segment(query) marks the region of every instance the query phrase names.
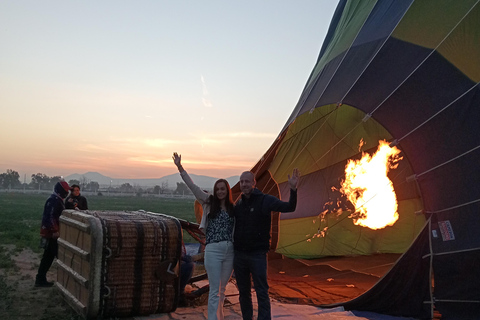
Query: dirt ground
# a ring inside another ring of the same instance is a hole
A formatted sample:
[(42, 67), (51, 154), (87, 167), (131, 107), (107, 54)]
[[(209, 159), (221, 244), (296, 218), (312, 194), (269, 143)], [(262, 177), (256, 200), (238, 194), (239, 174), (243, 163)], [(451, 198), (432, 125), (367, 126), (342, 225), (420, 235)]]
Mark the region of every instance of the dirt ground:
[[(41, 255), (34, 252), (29, 249), (26, 249), (18, 253), (14, 253), (14, 248), (7, 248), (8, 251), (12, 252), (11, 258), (15, 264), (14, 268), (0, 269), (0, 274), (5, 277), (6, 285), (6, 299), (0, 302), (0, 319), (36, 320), (57, 319), (70, 319), (75, 320), (83, 319), (72, 310), (57, 291), (55, 287), (51, 288), (34, 288), (34, 281), (35, 277), (40, 261)], [(292, 281), (296, 283), (296, 287), (300, 286), (297, 276), (295, 280), (289, 278), (293, 273), (280, 271), (287, 267), (287, 263), (293, 263), (291, 260), (272, 263), (270, 265), (273, 269), (271, 281), (271, 295), (280, 301), (303, 304), (311, 302), (305, 297), (306, 292), (301, 292), (298, 288), (294, 291), (288, 289), (288, 283)], [(207, 303), (207, 294), (196, 299), (188, 301), (188, 307), (196, 307)], [(49, 280), (56, 280), (56, 265), (54, 262), (47, 276)], [(293, 268), (290, 266), (288, 269), (295, 273), (302, 272), (299, 268), (300, 263)], [(305, 282), (313, 281), (316, 277), (310, 276), (309, 280), (304, 278)], [(188, 286), (186, 292), (196, 288)], [(353, 292), (354, 296), (358, 294), (354, 289)], [(294, 294), (287, 298), (285, 297), (289, 296), (290, 291)], [(346, 288), (344, 284), (340, 287)]]
[[(386, 270), (374, 270), (365, 262), (356, 259), (354, 265), (370, 272), (355, 272), (348, 264), (349, 260), (345, 260), (342, 264), (349, 266), (346, 270), (342, 270), (332, 262), (327, 260), (309, 266), (297, 261), (288, 259), (270, 261), (269, 270), (270, 294), (272, 298), (280, 303), (292, 304), (299, 307), (305, 304), (317, 304), (334, 303), (351, 299), (363, 292), (373, 285)], [(34, 281), (40, 260), (40, 255), (28, 249), (16, 253), (15, 248), (7, 247), (7, 251), (11, 253), (11, 258), (14, 263), (14, 267), (0, 269), (0, 275), (4, 280), (0, 289), (0, 319), (31, 320), (78, 320), (83, 318), (72, 310), (55, 288), (34, 288)], [(188, 301), (187, 308), (179, 308), (175, 313), (179, 319), (188, 319), (193, 311), (198, 317), (206, 315), (207, 293), (197, 298)], [(240, 313), (236, 288), (232, 286), (235, 290), (226, 301), (226, 310), (230, 310), (229, 319), (240, 318)], [(47, 276), (48, 280), (56, 280), (56, 266), (54, 262)], [(396, 257), (385, 256), (387, 269)], [(192, 288), (189, 284), (186, 289), (187, 292), (200, 288), (195, 285)], [(164, 314), (164, 319), (174, 319), (171, 314)], [(124, 318), (124, 320), (130, 320), (138, 318)], [(309, 296), (317, 298), (312, 300)]]
[[(34, 288), (35, 278), (40, 261), (42, 255), (36, 253), (29, 249), (25, 249), (19, 253), (15, 253), (15, 248), (11, 246), (6, 246), (6, 251), (11, 252), (11, 258), (14, 263), (14, 268), (0, 268), (0, 276), (4, 277), (5, 281), (4, 287), (0, 288), (3, 291), (0, 300), (0, 319), (15, 320), (79, 320), (83, 318), (74, 311), (63, 299), (55, 287), (49, 288)], [(188, 300), (187, 306), (190, 308), (207, 304), (207, 293), (196, 298)], [(50, 282), (56, 280), (56, 264), (54, 262), (47, 275), (47, 278)], [(187, 285), (186, 292), (196, 290), (198, 287)], [(123, 318), (123, 320), (131, 320), (134, 318)]]
[[(31, 320), (50, 320), (81, 319), (64, 301), (54, 288), (34, 288), (35, 277), (40, 261), (40, 256), (29, 249), (25, 249), (19, 253), (12, 253), (11, 259), (15, 262), (14, 268), (0, 269), (0, 275), (5, 277), (4, 299), (0, 300), (0, 319)], [(47, 275), (47, 277), (50, 281), (56, 279), (56, 269), (54, 264)], [(14, 252), (13, 248), (7, 248), (8, 251)]]
[[(371, 275), (356, 276), (357, 282), (359, 278), (364, 280), (350, 286), (348, 281), (342, 281), (342, 272), (325, 266), (307, 267), (301, 263), (289, 259), (287, 260), (276, 260), (270, 263), (270, 272), (271, 296), (280, 301), (298, 304), (307, 304), (332, 303), (350, 299), (358, 295), (374, 283), (378, 278)], [(22, 319), (35, 320), (58, 319), (82, 319), (67, 304), (55, 288), (34, 288), (34, 281), (41, 257), (29, 249), (25, 249), (19, 253), (12, 254), (11, 258), (15, 263), (15, 268), (0, 269), (1, 274), (5, 275), (7, 288), (7, 300), (0, 302), (1, 310), (0, 319)], [(189, 308), (206, 303), (206, 296), (189, 302)], [(47, 276), (48, 280), (56, 280), (56, 266), (54, 262)], [(325, 297), (320, 301), (313, 301), (306, 297), (310, 295)], [(327, 282), (326, 278), (334, 276), (331, 271), (335, 272), (335, 282)], [(321, 282), (324, 289), (320, 292), (317, 288)], [(15, 248), (6, 248), (13, 253)], [(324, 268), (311, 273), (317, 268)], [(320, 278), (314, 274), (322, 275)], [(311, 269), (306, 272), (306, 268)], [(308, 277), (304, 275), (310, 273)], [(295, 262), (294, 266), (290, 265)]]

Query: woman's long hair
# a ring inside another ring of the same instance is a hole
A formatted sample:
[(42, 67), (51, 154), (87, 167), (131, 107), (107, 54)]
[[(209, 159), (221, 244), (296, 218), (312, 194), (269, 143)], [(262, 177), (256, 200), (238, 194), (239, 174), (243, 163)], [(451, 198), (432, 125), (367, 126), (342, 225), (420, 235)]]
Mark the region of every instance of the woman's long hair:
[(227, 194), (225, 200), (225, 204), (226, 210), (230, 217), (234, 216), (233, 208), (234, 206), (231, 189), (229, 184), (227, 180), (223, 179), (220, 179), (215, 182), (213, 190), (213, 195), (210, 195), (207, 201), (210, 205), (210, 212), (208, 215), (208, 219), (213, 219), (217, 217), (221, 209), (221, 203), (216, 194), (217, 185), (222, 182), (226, 184)]

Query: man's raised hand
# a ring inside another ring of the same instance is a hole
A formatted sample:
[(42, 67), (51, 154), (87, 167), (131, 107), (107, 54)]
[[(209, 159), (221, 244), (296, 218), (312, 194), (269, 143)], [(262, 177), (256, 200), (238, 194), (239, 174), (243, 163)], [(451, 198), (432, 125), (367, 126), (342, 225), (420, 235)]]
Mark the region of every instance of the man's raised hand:
[(288, 181), (292, 190), (296, 190), (299, 182), (300, 174), (299, 170), (296, 168), (294, 168), (293, 171), (292, 176), (288, 175)]

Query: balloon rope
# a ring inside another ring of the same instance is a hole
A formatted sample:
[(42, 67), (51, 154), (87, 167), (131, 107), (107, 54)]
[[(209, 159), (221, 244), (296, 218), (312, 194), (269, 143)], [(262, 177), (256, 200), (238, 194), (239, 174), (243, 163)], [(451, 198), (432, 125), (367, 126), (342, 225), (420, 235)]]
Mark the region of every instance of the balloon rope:
[[(312, 137), (305, 145), (300, 152), (297, 153), (297, 156), (289, 163), (291, 164), (297, 159), (301, 152), (305, 149), (308, 144), (314, 137), (323, 126), (326, 122), (326, 119), (320, 126), (317, 130), (312, 136)], [(321, 117), (314, 122), (315, 123), (320, 120), (326, 117), (328, 118), (334, 111), (338, 109), (338, 104), (337, 107), (333, 110), (326, 114)], [(263, 156), (257, 163), (261, 161), (266, 158), (269, 158), (270, 154), (275, 151), (272, 149), (268, 151), (268, 153)], [(263, 189), (264, 193), (269, 193), (273, 190), (275, 186), (273, 185), (268, 190), (264, 190)], [(268, 183), (272, 180), (272, 176), (271, 174), (268, 180), (265, 184), (266, 185), (270, 184)], [(253, 172), (256, 176), (258, 173), (259, 169), (257, 169), (257, 171)], [(261, 166), (258, 166), (258, 168), (261, 168)], [(274, 184), (277, 185), (277, 183)]]
[[(328, 81), (316, 102), (313, 105), (312, 110), (313, 110), (326, 90), (333, 79), (337, 71), (342, 64), (343, 61), (348, 54), (351, 49), (353, 44), (358, 37), (359, 34), (369, 17), (372, 11), (370, 11), (369, 15), (364, 21), (361, 27), (359, 28), (357, 33), (344, 54), (341, 60), (338, 64), (335, 70)], [(292, 122), (298, 115), (303, 108), (307, 98), (311, 93), (315, 87), (321, 77), (321, 71), (316, 76), (314, 83), (310, 87), (307, 94), (302, 93), (301, 97), (306, 97), (302, 102), (299, 101), (298, 107), (295, 107), (294, 112), (296, 111), (295, 116), (290, 116), (284, 128), (288, 127), (288, 122)], [(312, 75), (315, 70), (315, 67), (313, 72), (312, 70)], [(320, 61), (321, 59), (317, 60)], [(308, 87), (308, 80), (307, 85)]]
[(415, 179), (423, 175), (435, 170), (439, 168), (466, 155), (480, 148), (480, 145), (479, 145), (475, 147), (462, 154), (461, 154), (442, 163), (423, 172), (419, 174), (413, 176)]
[[(312, 236), (307, 239), (303, 239), (277, 248), (276, 250), (280, 250), (300, 243), (307, 241), (314, 238), (316, 236)], [(348, 218), (353, 214), (359, 210), (357, 209), (349, 215), (347, 215), (342, 218), (337, 220), (336, 222), (329, 226), (325, 226), (329, 229), (331, 229), (340, 223)], [(365, 202), (362, 206), (366, 204), (375, 197), (378, 193), (376, 193)], [(406, 169), (405, 167), (404, 169), (397, 173), (396, 177), (400, 176)], [(403, 184), (407, 182), (406, 180), (403, 181), (398, 183), (397, 186)], [(321, 224), (321, 220), (320, 219), (320, 224), (318, 229), (320, 229)], [(359, 238), (361, 236), (361, 229), (360, 230)], [(326, 238), (328, 234), (328, 233), (323, 237)], [(353, 249), (357, 248), (356, 247), (355, 245), (352, 249)], [(323, 251), (323, 249), (320, 253), (320, 255)], [(357, 244), (358, 242), (359, 239), (357, 239)]]
[(439, 210), (433, 211), (426, 211), (424, 212), (432, 214), (436, 213), (440, 213), (442, 212), (451, 210), (466, 206), (472, 204), (479, 202), (480, 202), (480, 199), (478, 199), (468, 202), (455, 206)]
[(437, 45), (437, 46), (430, 51), (430, 52), (417, 66), (396, 88), (374, 109), (370, 112), (370, 116), (371, 115), (386, 101), (412, 76), (426, 61), (433, 53), (437, 51), (437, 50), (450, 35), (460, 24), (480, 1), (480, 0), (477, 0), (477, 1), (466, 13), (448, 33)]
[(433, 256), (448, 255), (458, 253), (462, 253), (467, 252), (476, 251), (480, 250), (480, 247), (473, 247), (475, 248), (471, 248), (460, 250), (448, 251), (433, 253), (428, 254), (423, 256), (424, 257)]
[(406, 134), (402, 137), (396, 140), (399, 142), (417, 130), (425, 124), (434, 118), (439, 114), (448, 108), (468, 93), (478, 86), (480, 82), (477, 82), (476, 84), (471, 87), (471, 88), (464, 92), (450, 103), (438, 111), (429, 118), (419, 125)]
[[(323, 127), (331, 115), (337, 110), (339, 106), (337, 105), (335, 109), (324, 115), (315, 121), (312, 125), (318, 121), (322, 119), (326, 118), (325, 120), (319, 127), (312, 135), (310, 139), (305, 143), (300, 151), (296, 154), (295, 158), (291, 160), (290, 165), (292, 165), (295, 161), (302, 153), (307, 147), (309, 143), (313, 140), (316, 135)], [(311, 167), (312, 167), (317, 164), (319, 160), (323, 159), (323, 155), (322, 158), (321, 158), (316, 161), (308, 168), (307, 172), (310, 171)], [(269, 183), (272, 178), (270, 176)], [(328, 154), (328, 152), (327, 151), (324, 155)], [(273, 187), (272, 188), (267, 191), (271, 191)]]
[[(323, 95), (333, 79), (344, 60), (350, 51), (353, 45), (358, 37), (366, 22), (370, 16), (372, 14), (373, 10), (371, 10), (368, 17), (364, 20), (362, 25), (358, 30), (358, 31), (353, 40), (350, 44), (347, 50), (343, 55), (342, 59), (341, 60), (338, 64), (335, 70), (332, 74), (329, 80), (325, 86), (322, 92), (318, 95), (318, 99), (317, 100), (313, 106), (312, 110), (313, 110)], [(315, 84), (311, 86), (311, 87), (310, 91), (308, 95), (310, 95), (311, 92), (320, 78), (321, 74), (321, 72), (320, 71), (315, 82)], [(299, 108), (296, 117), (298, 114), (298, 112), (303, 108)], [(306, 100), (305, 98), (304, 103)]]
[[(346, 92), (342, 98), (341, 101), (343, 101), (348, 94), (352, 89), (372, 62), (383, 47), (388, 39), (389, 39), (396, 28), (401, 21), (412, 5), (414, 1), (412, 1), (409, 6), (404, 12), (402, 17), (398, 20), (397, 24), (392, 29), (390, 33), (385, 39), (382, 44), (378, 48), (374, 55), (371, 57), (370, 61), (366, 64), (364, 68), (357, 78)], [(317, 101), (317, 104), (320, 99), (320, 97)]]

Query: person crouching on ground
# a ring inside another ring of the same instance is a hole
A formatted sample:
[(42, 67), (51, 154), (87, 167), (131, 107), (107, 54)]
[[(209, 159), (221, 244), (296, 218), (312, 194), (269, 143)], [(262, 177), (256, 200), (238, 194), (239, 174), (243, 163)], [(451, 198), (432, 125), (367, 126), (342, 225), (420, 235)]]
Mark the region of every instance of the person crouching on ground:
[(72, 190), (71, 194), (65, 199), (65, 208), (67, 209), (84, 210), (88, 210), (88, 206), (86, 198), (80, 194), (80, 186), (75, 184), (71, 185)]
[(54, 282), (47, 281), (46, 275), (58, 253), (58, 245), (57, 240), (59, 236), (59, 219), (62, 212), (65, 209), (64, 200), (72, 188), (64, 181), (60, 181), (55, 184), (54, 191), (47, 200), (45, 204), (42, 218), (42, 222), (40, 234), (41, 236), (41, 246), (44, 250), (44, 251), (36, 277), (35, 283), (35, 287), (49, 287), (53, 286)]
[(181, 155), (174, 153), (172, 158), (180, 173), (183, 180), (203, 207), (203, 213), (200, 229), (205, 233), (206, 239), (206, 244), (204, 258), (204, 262), (209, 282), (208, 315), (208, 320), (224, 320), (224, 315), (223, 308), (225, 297), (225, 288), (232, 274), (233, 268), (233, 257), (234, 253), (232, 239), (233, 235), (234, 221), (233, 203), (231, 190), (228, 182), (224, 179), (217, 180), (214, 185), (213, 195), (206, 192), (196, 185), (193, 182), (181, 164)]
[(271, 320), (271, 307), (269, 297), (269, 287), (267, 277), (267, 256), (270, 246), (271, 212), (291, 212), (296, 209), (297, 197), (297, 187), (299, 180), (299, 171), (294, 168), (292, 176), (288, 175), (288, 182), (290, 186), (290, 197), (289, 202), (284, 202), (271, 195), (265, 194), (255, 188), (256, 183), (254, 173), (247, 171), (242, 173), (239, 182), (242, 195), (235, 205), (234, 260), (234, 268), (239, 294), (239, 298), (242, 314), (244, 320), (253, 320), (253, 311), (251, 289), (251, 278), (252, 278), (257, 296), (258, 306), (258, 320)]

